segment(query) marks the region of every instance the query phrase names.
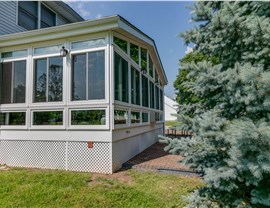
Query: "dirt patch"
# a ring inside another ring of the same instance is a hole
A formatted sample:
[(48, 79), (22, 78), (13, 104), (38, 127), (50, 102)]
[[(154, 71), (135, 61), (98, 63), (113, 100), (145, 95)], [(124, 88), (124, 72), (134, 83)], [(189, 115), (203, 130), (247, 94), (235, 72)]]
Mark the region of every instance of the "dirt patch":
[(0, 171), (3, 170), (4, 171), (9, 170), (9, 167), (6, 165), (0, 165)]
[(89, 185), (98, 185), (103, 184), (110, 187), (111, 186), (113, 186), (115, 182), (118, 182), (129, 185), (132, 185), (134, 182), (133, 178), (127, 174), (127, 173), (123, 171), (121, 171), (111, 174), (107, 174), (93, 173), (90, 182), (89, 180)]

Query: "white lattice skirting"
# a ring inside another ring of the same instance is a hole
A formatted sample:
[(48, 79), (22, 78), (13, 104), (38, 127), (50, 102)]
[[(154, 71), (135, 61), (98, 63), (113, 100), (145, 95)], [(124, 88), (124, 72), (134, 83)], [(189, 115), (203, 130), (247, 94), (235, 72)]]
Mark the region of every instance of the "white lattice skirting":
[(6, 164), (10, 166), (19, 167), (39, 168), (54, 169), (59, 169), (76, 171), (93, 172), (105, 173), (109, 174), (112, 173), (112, 152), (111, 143), (105, 142), (95, 142), (92, 149), (87, 147), (87, 142), (51, 141), (20, 141), (0, 140), (0, 164)]
[(89, 172), (103, 173), (110, 174), (122, 167), (122, 164), (130, 159), (154, 143), (158, 140), (157, 135), (163, 134), (163, 128), (155, 129), (155, 130), (134, 136), (111, 143), (112, 142), (94, 142), (92, 148), (88, 148), (87, 142), (63, 141), (53, 141), (21, 140), (0, 140), (0, 164), (7, 164), (8, 166), (19, 167), (54, 169)]

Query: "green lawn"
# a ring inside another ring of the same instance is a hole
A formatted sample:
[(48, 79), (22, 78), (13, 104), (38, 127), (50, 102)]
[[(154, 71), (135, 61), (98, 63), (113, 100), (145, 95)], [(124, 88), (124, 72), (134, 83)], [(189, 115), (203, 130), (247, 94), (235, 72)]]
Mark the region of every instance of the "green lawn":
[(109, 176), (96, 175), (94, 176), (89, 173), (81, 173), (50, 170), (44, 170), (11, 168), (10, 170), (0, 170), (0, 208), (10, 207), (14, 208), (33, 207), (55, 207), (88, 207), (92, 208), (97, 207), (104, 208), (121, 207), (126, 208), (130, 207), (135, 208), (142, 207), (140, 208), (177, 207), (183, 207), (184, 203), (180, 196), (189, 194), (195, 188), (201, 186), (202, 183), (200, 179), (192, 177), (185, 177), (174, 175), (140, 172), (132, 170), (121, 172), (121, 176), (107, 175)]
[(165, 125), (169, 127), (174, 127), (176, 124), (176, 126), (181, 124), (181, 122), (179, 121), (165, 121)]

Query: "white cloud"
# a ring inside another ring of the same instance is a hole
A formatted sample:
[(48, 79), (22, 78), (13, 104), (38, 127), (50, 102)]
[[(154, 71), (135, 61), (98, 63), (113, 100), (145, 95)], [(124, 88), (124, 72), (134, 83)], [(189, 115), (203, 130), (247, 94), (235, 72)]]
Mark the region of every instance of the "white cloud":
[(102, 14), (97, 14), (96, 18), (98, 18), (98, 19), (102, 17)]
[(84, 17), (88, 17), (90, 14), (90, 12), (84, 8), (85, 6), (85, 4), (81, 2), (76, 5), (76, 6), (80, 15)]
[(188, 46), (187, 47), (185, 53), (186, 54), (193, 52), (193, 48)]

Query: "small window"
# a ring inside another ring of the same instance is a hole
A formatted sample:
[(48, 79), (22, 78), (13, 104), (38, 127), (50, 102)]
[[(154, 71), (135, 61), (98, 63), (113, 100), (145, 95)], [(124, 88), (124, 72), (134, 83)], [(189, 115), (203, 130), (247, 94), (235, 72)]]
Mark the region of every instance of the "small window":
[(106, 123), (106, 121), (105, 110), (74, 110), (72, 111), (71, 112), (71, 125), (105, 125)]
[(114, 43), (126, 53), (127, 53), (127, 41), (121, 39), (116, 37), (114, 37)]
[(151, 108), (155, 108), (154, 102), (155, 104), (154, 100), (155, 102), (155, 96), (154, 92), (155, 90), (154, 85), (151, 81), (150, 84), (150, 106)]
[(159, 89), (156, 85), (155, 87), (155, 96), (156, 100), (155, 105), (156, 103), (156, 108), (158, 111), (160, 106), (158, 105), (160, 105), (159, 96), (160, 98), (159, 93)]
[(149, 103), (148, 100), (149, 102), (148, 94), (149, 96), (148, 89), (149, 89), (148, 86), (148, 78), (144, 76), (142, 76), (142, 106), (147, 107), (149, 107)]
[(21, 50), (17, 51), (5, 52), (1, 54), (1, 58), (10, 58), (23, 57), (27, 56), (27, 50)]
[(156, 70), (154, 70), (155, 72), (155, 83), (159, 84), (157, 83), (159, 83), (159, 79), (158, 74)]
[(53, 12), (48, 8), (42, 4), (41, 5), (41, 15), (40, 28), (44, 28), (51, 27), (56, 25), (56, 14)]
[(2, 64), (0, 72), (1, 100), (1, 104), (21, 103), (25, 103), (25, 98), (26, 78), (26, 61), (24, 60), (22, 61), (6, 62)]
[(33, 125), (63, 125), (63, 112), (61, 111), (46, 111), (42, 112), (33, 112)]
[(163, 101), (163, 96), (164, 98), (162, 89), (160, 89), (160, 110), (164, 111), (163, 110), (163, 106), (164, 104)]
[(0, 115), (0, 126), (5, 125), (25, 125), (26, 123), (25, 119), (26, 117), (26, 113), (24, 112), (1, 112)]
[(143, 112), (142, 115), (142, 122), (145, 123), (149, 122), (149, 114), (145, 112)]
[(143, 48), (141, 48), (141, 70), (143, 71), (147, 71), (147, 50)]
[(97, 39), (93, 40), (83, 41), (75, 42), (71, 43), (71, 49), (75, 49), (73, 50), (80, 49), (88, 49), (100, 47), (106, 46), (106, 42), (104, 38), (100, 39)]
[(18, 1), (18, 25), (28, 30), (31, 30), (38, 29), (38, 2), (36, 1)]
[(149, 54), (148, 58), (149, 56), (149, 75), (153, 78), (154, 77), (153, 72), (153, 62)]
[(80, 54), (73, 55), (72, 58), (72, 100), (92, 100), (105, 99), (105, 53), (103, 49), (102, 51), (98, 51)]
[(128, 124), (128, 113), (127, 111), (119, 110), (114, 110), (114, 123), (115, 125), (119, 125)]
[(163, 113), (159, 113), (159, 121), (163, 121)]
[(133, 67), (131, 67), (131, 103), (136, 105), (140, 105), (140, 74), (138, 70), (137, 70)]
[[(18, 25), (26, 29), (27, 30), (32, 30), (40, 28), (45, 28), (49, 27), (56, 26), (56, 14), (43, 4), (39, 4), (38, 1), (18, 1)], [(40, 5), (40, 9), (39, 11), (39, 7)], [(40, 20), (39, 18), (40, 15)], [(40, 22), (40, 27), (39, 25)]]
[(138, 46), (131, 43), (130, 44), (130, 56), (131, 58), (135, 63), (139, 64), (139, 48)]
[(57, 45), (55, 46), (48, 46), (44, 47), (34, 48), (34, 53), (35, 55), (50, 54), (54, 54), (58, 53), (59, 55), (62, 45)]
[(155, 121), (159, 121), (160, 119), (160, 114), (157, 112), (155, 112)]
[(131, 117), (130, 115), (131, 123), (140, 123), (140, 112), (131, 112)]
[(115, 52), (114, 61), (114, 67), (115, 71), (114, 75), (115, 85), (115, 100), (128, 103), (129, 101), (129, 85), (128, 66), (128, 62), (119, 55), (116, 53)]
[(50, 57), (52, 58), (48, 58), (36, 59), (34, 64), (35, 68), (34, 70), (35, 74), (34, 81), (34, 102), (53, 102), (62, 101), (63, 76), (63, 58), (61, 57)]

